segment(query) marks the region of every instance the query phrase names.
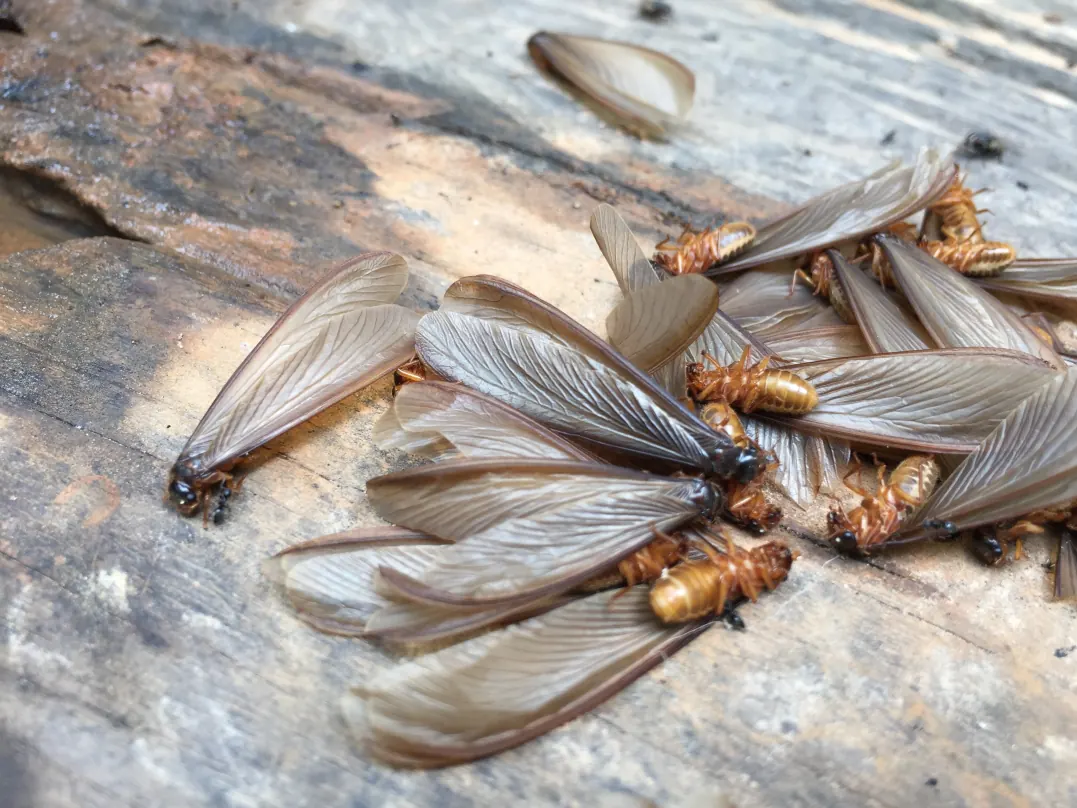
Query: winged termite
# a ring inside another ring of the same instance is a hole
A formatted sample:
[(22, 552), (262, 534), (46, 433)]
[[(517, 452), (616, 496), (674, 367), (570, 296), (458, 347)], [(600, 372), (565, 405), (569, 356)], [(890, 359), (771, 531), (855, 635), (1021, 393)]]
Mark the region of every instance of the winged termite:
[[(424, 317), (417, 330), (416, 344), (424, 363), (443, 377), (464, 384), (509, 405), (555, 431), (586, 442), (589, 448), (646, 463), (747, 482), (762, 472), (765, 462), (753, 451), (739, 448), (726, 435), (714, 432), (629, 361), (563, 313), (503, 280), (480, 276), (459, 280), (448, 289), (441, 310)], [(655, 342), (668, 344), (671, 356), (682, 348), (685, 331), (680, 322), (659, 312), (651, 320)], [(668, 281), (662, 285), (695, 279), (689, 276)], [(706, 320), (695, 325), (702, 330)]]
[(725, 367), (707, 353), (704, 357), (710, 365), (709, 369), (703, 362), (688, 366), (688, 390), (695, 400), (702, 403), (714, 400), (724, 400), (742, 412), (750, 413), (756, 410), (792, 415), (800, 415), (811, 411), (818, 402), (818, 396), (811, 384), (788, 370), (767, 368), (770, 358), (766, 357), (749, 367), (750, 346), (745, 346), (739, 361)]
[(903, 460), (886, 480), (886, 466), (880, 465), (877, 470), (878, 484), (875, 493), (870, 493), (858, 485), (849, 484), (848, 478), (860, 472), (860, 466), (857, 462), (845, 477), (846, 485), (863, 499), (848, 516), (841, 507), (831, 510), (828, 516), (829, 538), (836, 550), (845, 554), (868, 552), (875, 546), (884, 542), (898, 530), (906, 513), (922, 504), (935, 488), (940, 476), (940, 467), (932, 456), (913, 455)]
[[(577, 600), (509, 628), (407, 662), (354, 688), (344, 701), (344, 715), (349, 728), (375, 757), (392, 765), (425, 768), (457, 764), (495, 754), (535, 738), (597, 706), (684, 645), (713, 622), (713, 617), (669, 626), (656, 619), (648, 587), (636, 586), (620, 592), (605, 592)], [(680, 583), (691, 588), (688, 597), (667, 598), (672, 607), (697, 604), (700, 585), (707, 584), (712, 596), (706, 603), (709, 615), (726, 610), (738, 600), (779, 584), (787, 575), (794, 556), (788, 549), (772, 546), (770, 551), (742, 552), (699, 561), (723, 569), (719, 575), (685, 575)], [(716, 600), (725, 583), (725, 601)]]
[(718, 275), (812, 254), (836, 244), (858, 241), (868, 234), (877, 232), (925, 208), (945, 193), (957, 171), (950, 157), (940, 158), (934, 151), (924, 150), (913, 166), (890, 165), (864, 179), (841, 186), (812, 199), (785, 216), (760, 228), (752, 245), (737, 257), (711, 268), (707, 274)]
[(877, 236), (876, 241), (884, 252), (898, 286), (915, 311), (934, 342), (941, 347), (993, 347), (1020, 351), (1037, 357), (1057, 369), (1065, 368), (1061, 358), (1038, 338), (1019, 317), (971, 281), (955, 272), (913, 245), (890, 236)]
[(686, 227), (675, 242), (668, 237), (658, 244), (654, 256), (654, 263), (670, 274), (677, 275), (692, 273), (702, 273), (714, 266), (740, 253), (752, 243), (756, 234), (755, 228), (748, 222), (733, 222), (695, 232)]
[(439, 552), (438, 564), (414, 577), (386, 568), (382, 578), (410, 600), (466, 606), (518, 603), (569, 590), (651, 542), (655, 530), (667, 532), (698, 518), (713, 520), (723, 500), (718, 487), (698, 478), (663, 477), (604, 464), (569, 461), (504, 459), (448, 461), (375, 478), (367, 486), (368, 498), (378, 515), (388, 522), (460, 542)]
[(837, 250), (830, 250), (826, 254), (832, 268), (844, 291), (855, 322), (859, 325), (872, 353), (886, 353), (929, 349), (933, 344), (916, 317), (902, 307), (881, 287), (848, 261)]
[(599, 112), (624, 128), (642, 137), (664, 140), (687, 115), (694, 101), (695, 75), (682, 64), (668, 55), (630, 43), (541, 31), (532, 36), (528, 42), (528, 51), (535, 64), (543, 71), (566, 84), (568, 89), (580, 96)]
[[(206, 508), (215, 488), (235, 489), (233, 469), (249, 452), (386, 374), (413, 355), (413, 334), (419, 315), (393, 303), (407, 284), (407, 266), (404, 258), (384, 251), (365, 254), (339, 265), (295, 303), (280, 318), (235, 371), (206, 412), (170, 471), (166, 496), (186, 516)], [(224, 512), (218, 507), (215, 520)]]

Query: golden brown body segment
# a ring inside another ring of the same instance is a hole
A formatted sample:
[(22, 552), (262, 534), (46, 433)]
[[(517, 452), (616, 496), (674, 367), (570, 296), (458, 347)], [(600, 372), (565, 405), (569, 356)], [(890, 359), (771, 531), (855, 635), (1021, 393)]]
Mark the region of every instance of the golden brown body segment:
[(887, 480), (885, 476), (886, 466), (878, 466), (878, 488), (873, 495), (848, 482), (848, 478), (861, 470), (858, 462), (845, 477), (847, 486), (862, 497), (860, 505), (847, 514), (840, 508), (831, 511), (827, 519), (831, 529), (829, 539), (840, 553), (856, 554), (884, 542), (897, 531), (906, 512), (922, 504), (931, 493), (940, 478), (940, 468), (932, 456), (914, 455), (902, 461)]
[(961, 178), (955, 178), (952, 184), (943, 196), (928, 208), (929, 212), (939, 217), (944, 238), (955, 242), (980, 243), (984, 241), (981, 225), (977, 216), (984, 211), (977, 210), (973, 197), (980, 191), (974, 192), (964, 186)]
[(700, 273), (740, 252), (754, 241), (756, 232), (753, 226), (745, 222), (734, 222), (694, 233), (686, 227), (675, 243), (667, 238), (657, 245), (653, 261), (672, 275)]
[(924, 241), (919, 246), (935, 258), (961, 274), (971, 277), (991, 277), (999, 274), (1016, 260), (1016, 252), (1011, 245), (1001, 242), (978, 242), (947, 240), (941, 241)]
[(724, 401), (744, 413), (760, 410), (787, 415), (800, 415), (811, 411), (818, 404), (818, 395), (810, 383), (789, 371), (768, 369), (769, 358), (765, 358), (752, 367), (748, 366), (750, 347), (746, 346), (740, 359), (732, 365), (724, 367), (708, 354), (703, 356), (713, 367), (708, 370), (703, 363), (694, 363), (688, 366), (688, 390), (697, 402)]
[(657, 617), (664, 623), (680, 623), (722, 613), (730, 603), (743, 596), (755, 601), (763, 590), (772, 590), (786, 578), (796, 556), (785, 544), (770, 542), (746, 552), (727, 541), (725, 553), (720, 553), (706, 545), (699, 545), (708, 558), (685, 562), (669, 570), (653, 584), (650, 594), (650, 603)]

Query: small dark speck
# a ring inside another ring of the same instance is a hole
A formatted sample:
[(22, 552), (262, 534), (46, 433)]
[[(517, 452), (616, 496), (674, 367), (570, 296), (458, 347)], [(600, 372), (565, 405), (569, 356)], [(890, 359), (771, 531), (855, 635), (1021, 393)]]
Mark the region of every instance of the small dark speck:
[(643, 0), (640, 5), (638, 13), (641, 18), (654, 22), (662, 22), (669, 18), (673, 13), (673, 9), (672, 5), (664, 0)]
[(707, 32), (702, 35), (701, 39), (706, 42), (717, 42), (719, 39), (719, 35), (714, 32)]
[(1063, 23), (1064, 19), (1062, 15), (1058, 13), (1050, 12), (1052, 13), (1046, 13), (1042, 16), (1045, 23), (1057, 25)]
[(1077, 645), (1055, 649), (1054, 653), (1055, 657), (1061, 659), (1066, 657), (1070, 654), (1077, 650)]
[(398, 114), (394, 113), (390, 113), (390, 121), (393, 126), (400, 126), (402, 122), (402, 118)]
[(803, 156), (807, 157), (811, 157), (813, 152), (809, 149), (803, 149), (802, 152)]
[(596, 278), (595, 278), (592, 280), (596, 283), (600, 283), (601, 282), (600, 279)]
[(798, 728), (797, 724), (793, 721), (789, 720), (783, 720), (780, 725), (780, 729), (783, 734), (794, 734), (797, 732)]
[(938, 785), (938, 779), (935, 777), (930, 777), (925, 781), (925, 785), (933, 788)]
[(353, 61), (350, 66), (352, 71), (358, 73), (363, 73), (369, 69), (369, 65), (360, 61)]
[(1022, 181), (1017, 181), (1016, 186), (1020, 189), (1024, 191), (1029, 191), (1029, 185)]
[(893, 143), (896, 136), (896, 129), (891, 129), (884, 135), (880, 142), (880, 144), (885, 146)]
[(1044, 570), (1049, 571), (1054, 570), (1055, 566), (1055, 562), (1051, 560), (1048, 560), (1041, 565)]
[(166, 425), (166, 429), (170, 429), (171, 427), (171, 425)]
[(489, 50), (486, 53), (486, 57), (488, 58), (492, 58), (494, 54), (493, 55), (493, 51)]

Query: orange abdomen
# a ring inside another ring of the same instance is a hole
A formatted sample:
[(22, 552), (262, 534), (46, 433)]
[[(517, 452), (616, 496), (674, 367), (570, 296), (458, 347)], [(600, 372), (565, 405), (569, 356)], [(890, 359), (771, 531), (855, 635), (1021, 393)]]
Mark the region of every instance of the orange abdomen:
[(760, 397), (754, 408), (781, 414), (794, 415), (805, 414), (813, 410), (818, 403), (818, 395), (812, 384), (787, 370), (766, 370), (760, 380), (761, 386)]

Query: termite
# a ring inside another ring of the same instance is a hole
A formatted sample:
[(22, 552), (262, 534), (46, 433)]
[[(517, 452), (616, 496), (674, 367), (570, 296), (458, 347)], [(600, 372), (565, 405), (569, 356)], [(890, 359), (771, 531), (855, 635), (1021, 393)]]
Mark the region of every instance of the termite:
[(886, 481), (886, 466), (878, 466), (878, 487), (873, 495), (862, 488), (849, 482), (849, 478), (860, 473), (861, 467), (858, 461), (845, 477), (845, 484), (862, 498), (860, 504), (847, 516), (842, 508), (832, 509), (827, 518), (831, 530), (829, 539), (838, 551), (845, 554), (856, 554), (884, 542), (897, 531), (907, 511), (922, 504), (935, 488), (940, 476), (940, 467), (932, 456), (912, 455), (901, 462)]
[(394, 372), (392, 393), (394, 397), (401, 387), (409, 383), (424, 381), (428, 378), (427, 371), (421, 360), (417, 356), (407, 362), (399, 366)]
[(809, 272), (799, 269), (794, 272), (792, 281), (790, 285), (790, 297), (797, 281), (801, 279), (812, 286), (814, 294), (828, 299), (835, 311), (843, 321), (849, 324), (856, 324), (855, 314), (836, 275), (832, 260), (825, 252), (819, 252), (811, 262)]
[(750, 346), (745, 346), (740, 359), (730, 366), (723, 366), (709, 354), (704, 353), (704, 359), (713, 366), (708, 370), (703, 363), (693, 363), (688, 366), (687, 375), (688, 390), (696, 401), (703, 403), (715, 400), (724, 400), (744, 414), (757, 410), (789, 415), (800, 415), (810, 412), (818, 402), (818, 396), (812, 384), (789, 371), (768, 368), (769, 357), (765, 357), (753, 366), (749, 367)]
[(772, 590), (787, 577), (792, 563), (798, 554), (780, 542), (771, 542), (746, 551), (727, 541), (724, 553), (720, 553), (707, 543), (699, 542), (694, 545), (705, 554), (705, 558), (687, 561), (669, 569), (653, 584), (650, 593), (650, 604), (656, 616), (664, 623), (680, 623), (722, 613), (730, 602), (745, 596), (754, 602), (762, 592)]
[(686, 227), (675, 243), (668, 237), (657, 245), (653, 261), (672, 275), (701, 273), (739, 253), (753, 242), (756, 232), (751, 224), (744, 222), (732, 222), (695, 233)]
[(981, 225), (977, 215), (990, 211), (977, 209), (973, 198), (984, 190), (974, 192), (964, 186), (962, 180), (959, 176), (953, 182), (944, 195), (928, 207), (928, 216), (933, 215), (938, 217), (939, 229), (947, 241), (975, 244), (984, 242)]

